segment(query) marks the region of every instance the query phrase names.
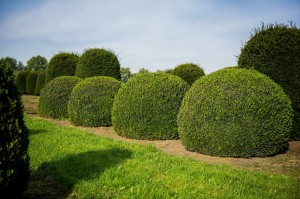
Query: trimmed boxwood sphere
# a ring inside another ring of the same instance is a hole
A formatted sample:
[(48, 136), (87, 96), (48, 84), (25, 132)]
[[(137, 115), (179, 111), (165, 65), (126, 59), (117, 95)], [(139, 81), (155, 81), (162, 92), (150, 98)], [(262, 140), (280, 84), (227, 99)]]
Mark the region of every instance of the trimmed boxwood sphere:
[(47, 117), (57, 119), (61, 119), (66, 118), (68, 117), (67, 110), (67, 106), (70, 96), (71, 92), (73, 88), (77, 83), (81, 81), (81, 79), (77, 77), (73, 76), (62, 76), (57, 78), (56, 78), (48, 83), (42, 90), (39, 99), (38, 109), (39, 115), (43, 117)]
[(188, 150), (210, 155), (219, 156), (244, 157), (258, 156), (260, 157), (273, 155), (287, 149), (289, 133), (292, 129), (292, 121), (293, 111), (289, 97), (284, 92), (282, 88), (268, 77), (254, 70), (238, 69), (224, 69), (201, 78), (197, 80), (186, 94), (179, 112), (178, 119), (179, 135), (183, 145)]
[(0, 61), (0, 125), (0, 198), (18, 198), (25, 189), (29, 178), (29, 162), (28, 147), (29, 143), (28, 134), (28, 130), (25, 125), (23, 118), (23, 110), (20, 96), (14, 82), (14, 77), (12, 68), (8, 64), (1, 60)]
[(37, 80), (36, 83), (35, 91), (35, 95), (40, 95), (40, 93), (45, 84), (46, 72), (44, 71), (40, 71), (38, 74)]
[(115, 95), (121, 86), (121, 82), (112, 77), (98, 76), (96, 77), (91, 77), (84, 80), (79, 83), (73, 88), (68, 105), (68, 113), (70, 121), (74, 124), (80, 126), (87, 126), (91, 127), (102, 126), (112, 126), (111, 117), (111, 111)]
[(135, 76), (122, 86), (116, 95), (112, 111), (112, 121), (115, 131), (120, 135), (131, 138), (138, 139), (158, 140), (173, 139), (178, 139), (178, 133), (176, 119), (183, 97), (189, 87), (187, 83), (180, 78), (176, 76), (164, 73), (143, 73)]
[(111, 51), (104, 49), (94, 48), (90, 48), (92, 49), (87, 49), (81, 56), (77, 65), (76, 72), (76, 76), (80, 77), (81, 78), (85, 78), (95, 76), (107, 76), (112, 77), (118, 80), (121, 80), (120, 67), (120, 65), (117, 56)]
[(38, 72), (36, 71), (29, 71), (31, 72), (27, 75), (26, 82), (26, 93), (29, 95), (34, 95), (35, 93), (36, 84), (38, 75)]
[(27, 76), (30, 72), (29, 70), (24, 70), (26, 71), (21, 71), (17, 73), (16, 78), (16, 86), (20, 94), (25, 94), (26, 92)]
[(256, 30), (254, 35), (249, 39), (242, 49), (238, 59), (238, 66), (242, 68), (254, 69), (268, 76), (281, 86), (290, 98), (294, 109), (294, 114), (293, 131), (290, 137), (293, 140), (300, 140), (300, 29), (292, 24), (290, 26), (281, 24), (271, 25), (273, 24), (268, 24), (268, 25)]
[(172, 72), (172, 74), (180, 77), (190, 85), (192, 85), (196, 80), (205, 75), (204, 71), (202, 68), (195, 64), (191, 63), (186, 63), (184, 64), (178, 65)]
[(50, 82), (52, 80), (57, 77), (62, 76), (75, 76), (76, 66), (79, 60), (79, 56), (76, 54), (68, 52), (62, 52), (53, 56), (50, 61), (47, 67), (46, 72), (46, 83)]

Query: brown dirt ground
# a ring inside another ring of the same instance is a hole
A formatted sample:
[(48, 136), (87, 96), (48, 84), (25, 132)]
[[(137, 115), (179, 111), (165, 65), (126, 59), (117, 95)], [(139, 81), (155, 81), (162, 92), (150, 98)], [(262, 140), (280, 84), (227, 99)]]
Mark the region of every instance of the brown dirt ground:
[[(286, 175), (294, 177), (300, 180), (300, 141), (295, 141), (289, 142), (289, 149), (287, 152), (272, 157), (256, 158), (233, 158), (215, 157), (187, 151), (181, 144), (180, 140), (167, 140), (163, 141), (159, 140), (153, 141), (142, 140), (138, 140), (130, 139), (122, 137), (115, 133), (113, 127), (98, 127), (94, 128), (82, 127), (76, 127), (86, 130), (99, 136), (111, 138), (115, 140), (119, 140), (128, 142), (133, 143), (148, 144), (153, 145), (159, 149), (169, 154), (177, 156), (182, 156), (204, 161), (214, 164), (225, 164), (244, 169), (248, 169), (262, 171), (270, 173), (274, 173)], [(25, 112), (32, 117), (38, 117), (37, 112), (38, 97), (34, 96), (27, 96), (22, 96), (24, 107)], [(68, 120), (59, 120), (47, 119), (59, 125), (75, 127)]]

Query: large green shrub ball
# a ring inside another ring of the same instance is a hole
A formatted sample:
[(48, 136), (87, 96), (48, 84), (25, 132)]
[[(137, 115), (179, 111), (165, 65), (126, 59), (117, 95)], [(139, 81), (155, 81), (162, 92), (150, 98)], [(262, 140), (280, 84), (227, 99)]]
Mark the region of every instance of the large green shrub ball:
[(117, 56), (111, 51), (104, 49), (94, 48), (90, 48), (92, 49), (87, 49), (81, 56), (77, 65), (76, 72), (76, 76), (80, 77), (81, 78), (85, 78), (95, 76), (107, 76), (112, 77), (118, 80), (121, 80), (120, 67), (120, 65)]
[(45, 84), (46, 72), (44, 71), (39, 71), (36, 83), (35, 91), (35, 95), (39, 96), (41, 91)]
[(67, 110), (67, 106), (70, 96), (71, 92), (73, 88), (77, 83), (81, 81), (81, 79), (77, 77), (73, 76), (62, 76), (57, 78), (56, 78), (45, 85), (45, 86), (42, 90), (39, 98), (38, 111), (40, 116), (45, 117), (57, 119), (61, 119), (66, 118), (68, 117)]
[(29, 71), (31, 72), (27, 75), (26, 82), (26, 94), (30, 95), (34, 95), (35, 93), (36, 84), (38, 75), (38, 72), (36, 71)]
[(111, 117), (111, 111), (115, 95), (121, 86), (121, 82), (112, 77), (100, 76), (95, 77), (91, 77), (84, 80), (79, 83), (73, 88), (68, 105), (68, 113), (70, 121), (75, 125), (80, 126), (87, 126), (91, 127), (102, 126), (112, 126)]
[(210, 155), (219, 156), (242, 157), (258, 156), (259, 157), (273, 155), (287, 149), (289, 133), (292, 129), (292, 121), (293, 111), (289, 97), (284, 92), (282, 88), (268, 77), (254, 70), (238, 69), (224, 69), (201, 78), (197, 80), (186, 94), (179, 112), (178, 119), (179, 134), (183, 145), (188, 150)]
[(26, 188), (29, 176), (29, 167), (28, 144), (29, 146), (28, 132), (23, 119), (23, 111), (20, 96), (14, 82), (13, 70), (7, 63), (0, 61), (0, 110), (0, 198), (18, 198), (25, 189)]
[(172, 74), (180, 77), (190, 85), (192, 85), (196, 80), (205, 75), (204, 71), (202, 68), (195, 64), (191, 63), (186, 63), (184, 64), (178, 65), (172, 72)]
[(270, 24), (259, 29), (256, 29), (255, 33), (243, 47), (238, 59), (238, 66), (242, 68), (254, 69), (268, 76), (281, 86), (290, 98), (292, 102), (294, 113), (293, 131), (290, 138), (293, 140), (300, 140), (300, 29), (293, 25), (289, 26), (280, 24), (274, 25)]
[(176, 119), (184, 94), (189, 88), (188, 84), (179, 77), (164, 73), (143, 73), (135, 76), (122, 86), (116, 95), (112, 111), (112, 121), (115, 131), (120, 135), (131, 138), (138, 139), (159, 140), (174, 139), (178, 139), (178, 133)]
[(75, 76), (76, 66), (79, 60), (79, 56), (76, 54), (68, 52), (62, 52), (53, 56), (50, 61), (47, 67), (46, 72), (46, 83), (50, 82), (52, 80), (57, 77), (62, 76)]
[(25, 94), (26, 92), (27, 76), (30, 72), (31, 71), (26, 70), (25, 71), (21, 71), (17, 73), (15, 82), (16, 84), (16, 86), (20, 94)]

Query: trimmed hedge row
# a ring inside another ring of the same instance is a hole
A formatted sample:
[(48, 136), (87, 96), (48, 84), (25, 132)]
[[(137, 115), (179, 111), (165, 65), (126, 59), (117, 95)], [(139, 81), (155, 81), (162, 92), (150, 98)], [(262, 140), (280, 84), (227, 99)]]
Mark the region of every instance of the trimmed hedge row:
[(91, 127), (98, 126), (112, 126), (111, 117), (111, 111), (115, 95), (121, 86), (121, 82), (112, 77), (98, 76), (88, 78), (83, 81), (79, 82), (73, 89), (68, 103), (68, 115), (70, 120), (74, 125), (81, 126), (87, 126)]
[(191, 63), (186, 63), (184, 64), (178, 65), (172, 72), (172, 74), (180, 77), (185, 81), (191, 86), (194, 82), (195, 81), (201, 77), (205, 75), (204, 71), (202, 68), (195, 64)]
[(40, 116), (44, 117), (48, 117), (56, 119), (56, 118), (61, 119), (66, 118), (68, 117), (67, 110), (67, 104), (69, 100), (71, 92), (74, 86), (81, 81), (81, 79), (77, 77), (73, 76), (62, 76), (54, 79), (47, 84), (45, 86), (42, 90), (40, 95), (38, 109)]
[(118, 134), (127, 137), (137, 139), (145, 139), (154, 140), (159, 139), (163, 140), (168, 139), (177, 139), (178, 135), (176, 119), (181, 102), (185, 93), (189, 88), (188, 84), (179, 77), (164, 73), (145, 73), (137, 75), (132, 78), (120, 88), (115, 98), (112, 111), (112, 121), (114, 129)]
[(38, 75), (38, 72), (36, 71), (29, 71), (31, 72), (27, 75), (26, 80), (26, 94), (30, 95), (34, 95), (35, 93), (36, 84)]
[(46, 72), (44, 71), (42, 71), (38, 73), (38, 76), (36, 82), (35, 92), (34, 94), (39, 96), (41, 91), (45, 84)]
[(238, 69), (224, 69), (201, 78), (195, 82), (184, 98), (178, 117), (179, 135), (183, 144), (188, 150), (210, 155), (219, 156), (244, 157), (259, 156), (270, 156), (285, 150), (288, 148), (288, 140), (289, 134), (292, 129), (292, 121), (293, 111), (289, 97), (284, 92), (282, 88), (266, 76), (254, 70)]
[(26, 84), (28, 74), (31, 72), (27, 70), (24, 71), (21, 71), (17, 73), (15, 82), (16, 84), (16, 86), (20, 94), (26, 94), (26, 86), (27, 82)]

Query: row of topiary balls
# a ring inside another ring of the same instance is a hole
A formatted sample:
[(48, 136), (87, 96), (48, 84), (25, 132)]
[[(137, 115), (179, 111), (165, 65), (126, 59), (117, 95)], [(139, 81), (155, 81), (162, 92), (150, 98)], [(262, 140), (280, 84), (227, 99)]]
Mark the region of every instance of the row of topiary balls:
[(118, 134), (129, 138), (155, 140), (176, 139), (180, 138), (184, 146), (189, 150), (211, 155), (239, 157), (262, 156), (269, 156), (287, 149), (288, 145), (289, 134), (292, 129), (292, 121), (293, 111), (289, 97), (285, 94), (281, 87), (266, 76), (254, 70), (240, 69), (223, 69), (198, 79), (190, 88), (187, 83), (177, 76), (160, 72), (156, 73), (146, 73), (137, 75), (124, 84), (111, 77), (100, 76), (87, 78), (83, 80), (77, 77), (69, 77), (65, 76), (59, 77), (48, 83), (42, 91), (39, 102), (39, 114), (44, 117), (61, 118), (68, 117), (73, 124), (83, 126), (108, 126), (112, 125)]

